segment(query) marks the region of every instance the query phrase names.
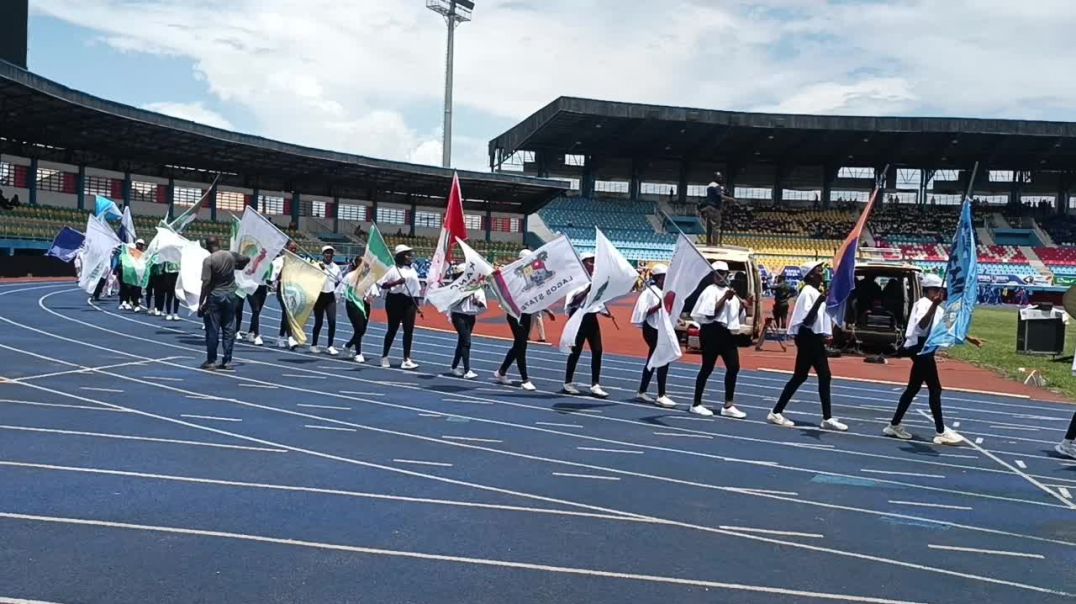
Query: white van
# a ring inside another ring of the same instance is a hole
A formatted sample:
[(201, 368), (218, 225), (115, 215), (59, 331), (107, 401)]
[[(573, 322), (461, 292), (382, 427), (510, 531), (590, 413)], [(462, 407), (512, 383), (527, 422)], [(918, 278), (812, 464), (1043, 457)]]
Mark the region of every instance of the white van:
[[(730, 284), (739, 296), (748, 302), (746, 309), (747, 316), (738, 333), (741, 337), (743, 346), (749, 345), (758, 335), (762, 325), (762, 281), (755, 255), (751, 249), (737, 246), (698, 246), (699, 251), (706, 260), (710, 262), (721, 260), (728, 264), (730, 271)], [(685, 306), (676, 326), (677, 335), (687, 351), (699, 351), (700, 347), (698, 334), (700, 326), (688, 316), (692, 308)]]

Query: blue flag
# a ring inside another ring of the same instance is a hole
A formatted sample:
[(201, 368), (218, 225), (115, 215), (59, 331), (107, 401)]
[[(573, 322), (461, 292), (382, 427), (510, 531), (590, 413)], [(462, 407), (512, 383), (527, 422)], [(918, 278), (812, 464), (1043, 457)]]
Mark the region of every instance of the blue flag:
[(106, 197), (99, 195), (95, 195), (95, 216), (102, 218), (110, 222), (115, 222), (122, 219), (122, 214), (116, 204), (116, 203)]
[(75, 258), (85, 239), (83, 234), (69, 227), (64, 227), (57, 235), (49, 249), (47, 250), (46, 255), (55, 257), (64, 262), (71, 262)]
[(948, 295), (944, 307), (943, 318), (928, 335), (921, 354), (933, 353), (940, 348), (945, 348), (964, 343), (970, 329), (973, 311), (978, 299), (978, 280), (979, 274), (975, 233), (971, 212), (971, 200), (966, 198), (963, 204), (959, 224), (955, 235), (946, 270), (947, 290)]

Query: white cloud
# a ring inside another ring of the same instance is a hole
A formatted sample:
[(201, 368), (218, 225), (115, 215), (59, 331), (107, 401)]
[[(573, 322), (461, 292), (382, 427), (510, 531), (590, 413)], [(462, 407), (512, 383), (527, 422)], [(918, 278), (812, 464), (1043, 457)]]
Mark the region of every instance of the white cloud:
[[(483, 0), (457, 35), (455, 108), (473, 125), (456, 125), (455, 165), (482, 170), (486, 165), (485, 141), (500, 133), (480, 124), (483, 117), (494, 123), (521, 119), (561, 95), (728, 109), (861, 114), (934, 114), (994, 117), (1076, 118), (1069, 99), (1076, 97), (1076, 79), (1062, 77), (1076, 60), (1076, 47), (1069, 42), (1076, 20), (1068, 0), (1013, 3), (1008, 0), (974, 0), (824, 3), (819, 0), (667, 0), (661, 3), (621, 0), (549, 0), (537, 7), (511, 0)], [(439, 118), (444, 66), (444, 23), (417, 0), (346, 2), (326, 0), (32, 0), (34, 11), (96, 30), (104, 41), (121, 50), (189, 58), (210, 95), (251, 116), (259, 134), (292, 142), (395, 159), (439, 163)]]
[(191, 121), (213, 127), (224, 129), (233, 129), (232, 124), (220, 114), (207, 108), (200, 102), (187, 103), (165, 102), (155, 102), (142, 105), (142, 108), (174, 117)]

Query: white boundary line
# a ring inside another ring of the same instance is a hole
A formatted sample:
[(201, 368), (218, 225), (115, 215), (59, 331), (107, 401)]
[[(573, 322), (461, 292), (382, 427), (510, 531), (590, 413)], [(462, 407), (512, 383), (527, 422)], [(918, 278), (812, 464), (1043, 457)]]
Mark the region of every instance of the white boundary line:
[(788, 531), (743, 527), (722, 525), (718, 527), (727, 530), (732, 530), (755, 533), (786, 536), (793, 537), (816, 538), (820, 539), (825, 538), (823, 534)]
[(889, 504), (915, 506), (924, 507), (968, 511), (973, 510), (973, 507), (921, 502), (894, 500), (889, 500)]
[(613, 481), (621, 481), (620, 477), (616, 477), (593, 475), (573, 473), (556, 472), (552, 472), (552, 476), (575, 478), (602, 480)]
[(948, 546), (932, 544), (928, 544), (928, 548), (932, 549), (949, 551), (962, 552), (1015, 557), (1041, 559), (1045, 559), (1044, 555), (1019, 552), (1015, 552), (1000, 550), (995, 550), (965, 547)]
[[(999, 393), (1001, 392), (953, 387), (946, 387), (946, 390), (951, 391), (994, 396), (1005, 398), (1017, 398), (1030, 400), (1032, 396), (1021, 394)], [(832, 379), (864, 383), (878, 384), (896, 386), (906, 386), (906, 382), (901, 382), (863, 378), (858, 378), (834, 375)], [(756, 371), (790, 375), (794, 372), (788, 370), (771, 368), (760, 368)], [(816, 376), (812, 371), (809, 375)]]
[[(118, 434), (78, 431), (22, 426), (0, 425), (0, 429), (55, 434), (96, 437), (113, 439), (199, 446), (264, 452), (285, 453), (285, 449), (246, 446), (163, 438)], [(128, 412), (138, 413), (129, 409)]]

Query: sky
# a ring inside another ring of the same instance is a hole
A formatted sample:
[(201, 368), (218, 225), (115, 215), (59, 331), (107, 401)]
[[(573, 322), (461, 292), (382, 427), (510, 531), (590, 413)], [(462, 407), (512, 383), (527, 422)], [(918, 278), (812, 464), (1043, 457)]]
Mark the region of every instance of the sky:
[[(487, 142), (561, 95), (728, 110), (829, 114), (1016, 118), (1076, 121), (1076, 79), (1069, 74), (1076, 61), (1076, 14), (1069, 0), (907, 0), (890, 2), (871, 0), (477, 0), (473, 20), (457, 28), (453, 166), (488, 171)], [(420, 0), (31, 0), (29, 70), (80, 91), (206, 124), (299, 144), (381, 158), (439, 165), (445, 59), (445, 22)]]

